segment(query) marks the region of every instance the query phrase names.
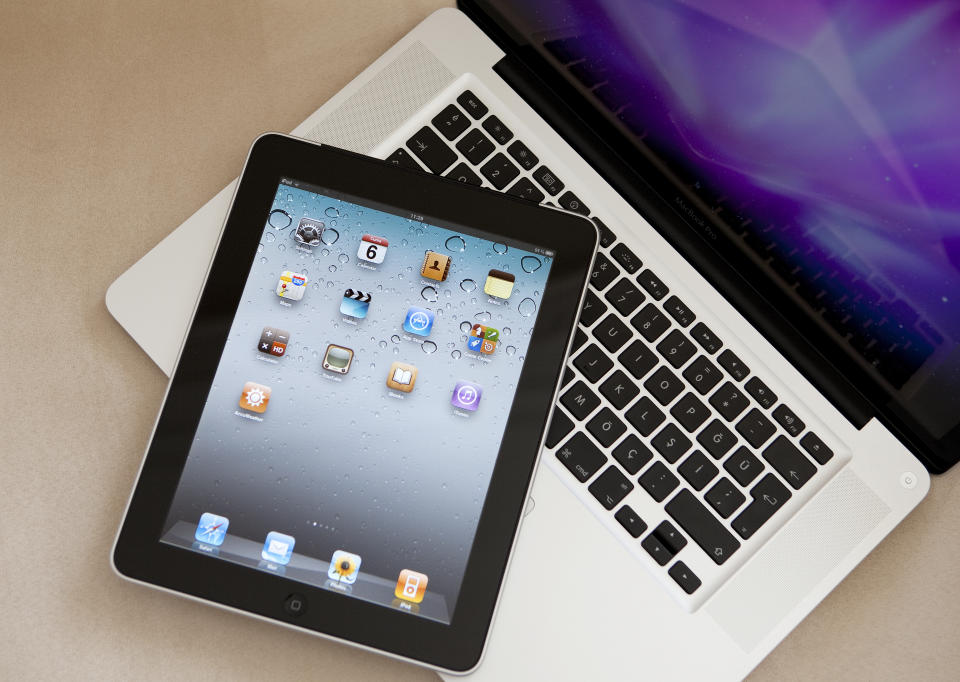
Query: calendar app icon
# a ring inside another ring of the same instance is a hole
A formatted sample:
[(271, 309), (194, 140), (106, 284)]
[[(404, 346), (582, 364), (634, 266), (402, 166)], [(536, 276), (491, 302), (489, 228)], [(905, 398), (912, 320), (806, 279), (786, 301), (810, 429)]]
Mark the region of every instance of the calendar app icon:
[(361, 239), (361, 243), (358, 250), (357, 255), (358, 259), (364, 261), (375, 264), (379, 264), (383, 262), (388, 248), (388, 240), (382, 237), (368, 234), (364, 234)]

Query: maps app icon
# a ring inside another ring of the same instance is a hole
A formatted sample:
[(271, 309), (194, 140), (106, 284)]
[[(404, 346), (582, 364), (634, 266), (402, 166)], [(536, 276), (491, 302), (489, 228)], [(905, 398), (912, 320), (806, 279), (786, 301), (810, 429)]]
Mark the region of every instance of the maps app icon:
[(344, 315), (358, 319), (362, 319), (366, 317), (368, 312), (371, 299), (371, 294), (347, 288), (344, 292), (340, 307), (340, 312)]

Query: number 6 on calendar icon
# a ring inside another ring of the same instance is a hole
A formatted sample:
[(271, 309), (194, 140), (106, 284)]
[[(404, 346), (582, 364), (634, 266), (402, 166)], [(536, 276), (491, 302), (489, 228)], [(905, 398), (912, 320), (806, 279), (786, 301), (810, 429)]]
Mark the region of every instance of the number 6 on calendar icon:
[(388, 248), (388, 240), (382, 237), (368, 234), (363, 234), (357, 254), (358, 259), (375, 264), (379, 264), (383, 262)]

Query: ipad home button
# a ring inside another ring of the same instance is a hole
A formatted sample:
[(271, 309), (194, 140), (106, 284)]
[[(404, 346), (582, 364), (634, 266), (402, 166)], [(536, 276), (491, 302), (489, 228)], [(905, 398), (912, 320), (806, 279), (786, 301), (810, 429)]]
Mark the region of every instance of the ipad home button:
[(298, 593), (292, 593), (286, 597), (283, 606), (285, 612), (292, 616), (301, 616), (306, 612), (307, 608), (306, 598), (302, 595)]

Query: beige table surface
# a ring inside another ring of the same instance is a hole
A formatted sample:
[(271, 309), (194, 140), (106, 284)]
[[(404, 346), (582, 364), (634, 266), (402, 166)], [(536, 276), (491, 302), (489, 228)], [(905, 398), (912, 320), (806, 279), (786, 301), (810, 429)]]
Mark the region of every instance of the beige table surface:
[[(289, 131), (433, 9), (447, 3), (436, 0), (272, 2), (4, 2), (0, 6), (0, 313), (3, 355), (0, 372), (0, 679), (230, 679), (431, 680), (433, 673), (120, 581), (108, 568), (109, 551), (167, 380), (106, 312), (103, 295), (110, 282), (238, 173), (250, 141), (263, 130)], [(960, 674), (960, 467), (935, 481), (928, 499), (754, 672), (754, 679), (957, 679)]]

